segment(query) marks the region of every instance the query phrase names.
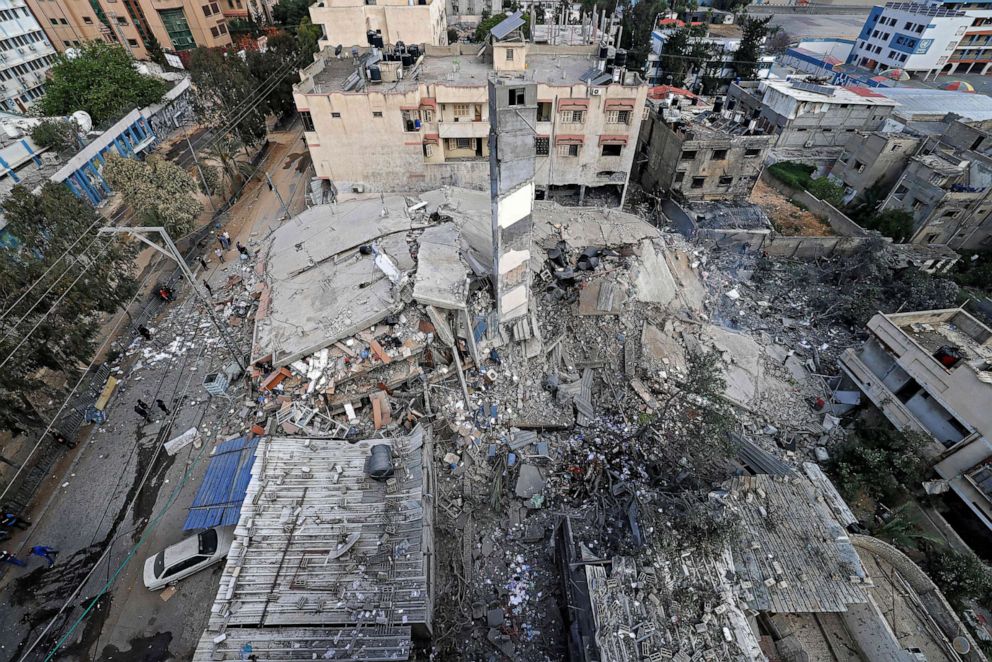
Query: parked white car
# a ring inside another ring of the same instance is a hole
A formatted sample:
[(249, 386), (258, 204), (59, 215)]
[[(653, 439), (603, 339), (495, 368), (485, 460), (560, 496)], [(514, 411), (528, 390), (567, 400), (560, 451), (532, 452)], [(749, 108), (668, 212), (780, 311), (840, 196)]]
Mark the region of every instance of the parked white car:
[(171, 546), (147, 559), (144, 566), (143, 579), (147, 588), (151, 590), (161, 590), (167, 586), (196, 573), (226, 558), (233, 541), (233, 533), (227, 528), (210, 528)]

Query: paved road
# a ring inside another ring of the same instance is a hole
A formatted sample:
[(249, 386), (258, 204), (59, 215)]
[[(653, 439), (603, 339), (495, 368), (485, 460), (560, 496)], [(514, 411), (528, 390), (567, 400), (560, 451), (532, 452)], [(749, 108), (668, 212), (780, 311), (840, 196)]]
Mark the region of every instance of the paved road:
[(957, 81), (965, 81), (971, 84), (975, 89), (977, 93), (992, 96), (992, 76), (983, 76), (979, 74), (953, 74), (949, 75), (940, 75), (934, 79), (923, 82), (915, 79), (902, 83), (903, 86), (937, 89), (950, 82)]
[(838, 38), (855, 39), (860, 32), (869, 12), (869, 7), (862, 13), (858, 13), (838, 15), (807, 15), (775, 14), (770, 25), (779, 26), (794, 39), (809, 38)]
[[(49, 570), (36, 558), (27, 569), (11, 568), (0, 581), (0, 604), (4, 605), (0, 631), (0, 660), (17, 660), (51, 623), (51, 629), (27, 659), (44, 660), (57, 643), (63, 644), (51, 660), (143, 660), (188, 659), (205, 625), (219, 580), (220, 565), (181, 582), (177, 593), (167, 602), (144, 588), (140, 574), (145, 558), (182, 538), (182, 522), (206, 468), (211, 443), (184, 449), (173, 458), (157, 451), (166, 440), (196, 425), (210, 442), (240, 433), (247, 423), (239, 418), (244, 393), (235, 393), (235, 399), (209, 398), (201, 386), (204, 376), (231, 361), (204, 312), (181, 287), (178, 301), (168, 305), (149, 327), (155, 332), (152, 343), (139, 341), (122, 348), (116, 365), (125, 387), (112, 398), (108, 421), (77, 449), (75, 464), (51, 477), (50, 488), (39, 496), (31, 513), (36, 525), (5, 544), (12, 551), (43, 543), (63, 550), (55, 567)], [(307, 157), (298, 125), (277, 136), (263, 167), (268, 170), (295, 213), (302, 209)], [(279, 223), (279, 203), (266, 185), (255, 180), (227, 216), (227, 231), (249, 246)], [(252, 267), (240, 264), (233, 249), (222, 266), (212, 257), (207, 276), (219, 298), (228, 275)], [(151, 404), (159, 396), (176, 410), (172, 421), (156, 410), (153, 424), (144, 424), (132, 408), (138, 397)], [(97, 603), (91, 602), (109, 583), (109, 590)], [(250, 324), (240, 329), (248, 337)]]

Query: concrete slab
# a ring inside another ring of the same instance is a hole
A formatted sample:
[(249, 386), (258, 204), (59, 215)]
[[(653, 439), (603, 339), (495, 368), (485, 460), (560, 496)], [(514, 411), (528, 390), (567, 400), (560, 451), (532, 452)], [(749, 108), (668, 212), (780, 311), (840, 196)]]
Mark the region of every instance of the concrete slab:
[(760, 356), (763, 350), (751, 336), (733, 332), (715, 325), (709, 325), (704, 328), (704, 333), (713, 347), (721, 352), (726, 363), (725, 374), (727, 385), (725, 393), (728, 398), (743, 405), (749, 404), (759, 393), (761, 374)]
[(664, 369), (670, 367), (683, 372), (686, 367), (686, 359), (685, 350), (682, 344), (674, 334), (674, 328), (669, 325), (665, 326), (670, 330), (664, 330), (645, 322), (642, 328), (641, 340), (642, 354), (642, 362), (649, 369)]
[(666, 261), (656, 250), (652, 241), (645, 239), (640, 242), (640, 259), (636, 271), (635, 283), (638, 301), (667, 304), (674, 300), (677, 294), (676, 284)]
[(528, 499), (536, 495), (541, 494), (544, 488), (546, 481), (540, 468), (530, 464), (523, 464), (520, 469), (515, 488), (515, 493), (518, 498), (524, 499)]
[(460, 234), (453, 223), (446, 223), (426, 229), (419, 238), (418, 260), (413, 293), (415, 299), (420, 303), (448, 309), (466, 309), (468, 292), (468, 267), (460, 255)]
[(613, 315), (619, 315), (627, 298), (626, 292), (617, 284), (607, 278), (588, 282), (579, 292), (578, 313), (582, 316)]

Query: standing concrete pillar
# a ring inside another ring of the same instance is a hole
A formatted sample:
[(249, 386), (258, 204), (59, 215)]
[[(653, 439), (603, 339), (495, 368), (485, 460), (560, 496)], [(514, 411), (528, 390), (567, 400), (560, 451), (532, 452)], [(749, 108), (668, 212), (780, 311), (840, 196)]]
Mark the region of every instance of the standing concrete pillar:
[(500, 322), (505, 323), (527, 315), (530, 299), (530, 265), (532, 240), (535, 162), (534, 131), (537, 113), (537, 84), (517, 78), (492, 75), (488, 85), (490, 127), (489, 140), (490, 177), (493, 243), (493, 274)]

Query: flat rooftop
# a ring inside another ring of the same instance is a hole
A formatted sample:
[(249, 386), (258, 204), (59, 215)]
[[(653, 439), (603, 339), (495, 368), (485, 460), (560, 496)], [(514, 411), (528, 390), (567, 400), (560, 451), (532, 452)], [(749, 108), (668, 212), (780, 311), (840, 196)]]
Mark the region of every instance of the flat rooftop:
[(925, 350), (931, 354), (941, 347), (947, 346), (958, 347), (965, 355), (965, 361), (971, 364), (984, 362), (987, 366), (992, 360), (992, 330), (962, 309), (946, 309), (942, 310), (891, 314), (884, 316), (911, 338)]
[(864, 88), (853, 88), (829, 85), (803, 85), (801, 81), (791, 81), (767, 80), (759, 83), (759, 90), (771, 89), (800, 101), (819, 103), (829, 103), (855, 105), (886, 106), (896, 106), (900, 103), (877, 91)]
[[(322, 53), (323, 67), (311, 65), (309, 73), (305, 71), (302, 78), (310, 80), (316, 93), (326, 93), (338, 91), (362, 92), (373, 89), (383, 92), (405, 92), (416, 90), (421, 83), (438, 83), (451, 86), (479, 87), (485, 85), (494, 71), (486, 53), (480, 56), (474, 54), (446, 55), (422, 55), (414, 65), (405, 69), (403, 79), (395, 82), (371, 83), (363, 79), (345, 89), (346, 85), (358, 69), (350, 54), (343, 53), (341, 59), (335, 58), (331, 49), (327, 49)], [(580, 83), (582, 75), (595, 65), (592, 47), (584, 48), (590, 53), (575, 53), (576, 47), (570, 47), (573, 52), (558, 54), (527, 54), (527, 71), (512, 73), (533, 81), (547, 84), (570, 85)], [(364, 63), (372, 59), (369, 49), (360, 50), (359, 61)]]
[(910, 120), (927, 116), (943, 116), (950, 112), (961, 116), (966, 120), (974, 121), (992, 119), (992, 97), (981, 94), (944, 90), (923, 89), (912, 87), (893, 87), (889, 88), (876, 88), (876, 92), (898, 103), (895, 113)]

